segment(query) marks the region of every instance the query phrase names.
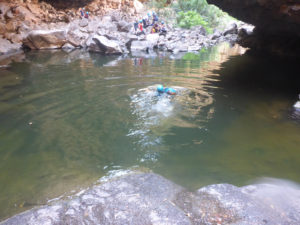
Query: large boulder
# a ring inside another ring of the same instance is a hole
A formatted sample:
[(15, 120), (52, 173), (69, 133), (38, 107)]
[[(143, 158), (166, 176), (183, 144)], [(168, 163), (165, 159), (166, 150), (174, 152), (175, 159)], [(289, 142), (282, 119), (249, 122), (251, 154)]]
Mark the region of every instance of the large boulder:
[(151, 50), (152, 46), (152, 45), (149, 41), (143, 40), (139, 40), (135, 41), (132, 41), (131, 43), (130, 50), (133, 52), (140, 51), (149, 52)]
[(25, 224), (43, 225), (87, 224), (94, 225), (99, 224), (103, 225), (110, 224), (119, 225), (130, 224), (134, 225), (147, 224), (186, 225), (217, 225), (221, 224), (232, 225), (267, 225), (280, 224), (293, 225), (300, 224), (300, 190), (289, 184), (261, 184), (246, 186), (241, 188), (227, 184), (210, 185), (202, 188), (195, 192), (191, 192), (156, 174), (150, 173), (132, 173), (109, 181), (103, 179), (101, 184), (96, 185), (65, 200), (52, 201), (47, 205), (38, 207), (12, 217), (0, 223), (2, 225), (16, 225)]
[(158, 44), (158, 42), (160, 38), (158, 33), (153, 33), (155, 34), (148, 34), (146, 37), (146, 41), (148, 41), (151, 46), (151, 48), (156, 48)]
[(84, 43), (87, 39), (89, 36), (89, 34), (81, 31), (75, 27), (70, 27), (70, 28), (67, 32), (67, 42), (71, 44), (76, 47), (84, 47)]
[(23, 40), (23, 44), (27, 47), (31, 49), (54, 49), (61, 48), (66, 42), (67, 44), (67, 38), (66, 31), (64, 30), (35, 30), (31, 32), (30, 32), (27, 37)]
[(121, 54), (123, 53), (122, 49), (120, 45), (117, 41), (111, 40), (110, 41), (107, 37), (98, 35), (93, 35), (89, 41), (89, 43), (87, 43), (89, 51), (101, 52), (105, 54)]
[(97, 44), (93, 39), (93, 35), (92, 35), (88, 37), (89, 38), (85, 40), (84, 46), (88, 51), (93, 52), (98, 52), (103, 53), (103, 51)]
[(133, 25), (123, 20), (122, 20), (118, 22), (117, 25), (118, 31), (123, 32), (130, 32), (131, 28), (132, 30)]

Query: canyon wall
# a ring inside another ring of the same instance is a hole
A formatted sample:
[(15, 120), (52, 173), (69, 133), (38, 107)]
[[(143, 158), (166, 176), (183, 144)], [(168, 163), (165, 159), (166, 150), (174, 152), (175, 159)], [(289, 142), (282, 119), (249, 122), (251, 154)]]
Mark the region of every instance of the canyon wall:
[(255, 25), (255, 30), (250, 36), (246, 32), (241, 34), (240, 44), (255, 50), (268, 52), (273, 54), (298, 56), (297, 55), (300, 49), (300, 4), (299, 0), (242, 0), (244, 1), (236, 0), (208, 0), (208, 3), (216, 5), (236, 18), (245, 22)]

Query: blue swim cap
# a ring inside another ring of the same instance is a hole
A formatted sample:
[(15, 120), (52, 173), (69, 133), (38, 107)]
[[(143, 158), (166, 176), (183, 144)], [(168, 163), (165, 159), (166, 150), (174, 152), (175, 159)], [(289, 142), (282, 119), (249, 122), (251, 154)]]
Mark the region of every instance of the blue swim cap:
[(177, 91), (172, 88), (168, 88), (168, 92), (177, 93), (175, 92)]
[(157, 91), (161, 93), (164, 92), (164, 88), (163, 85), (158, 85), (157, 87)]
[(161, 21), (161, 24), (164, 24), (164, 21)]
[(176, 90), (175, 90), (172, 88), (168, 88), (164, 89), (164, 92), (170, 94), (171, 95), (175, 95), (176, 94)]

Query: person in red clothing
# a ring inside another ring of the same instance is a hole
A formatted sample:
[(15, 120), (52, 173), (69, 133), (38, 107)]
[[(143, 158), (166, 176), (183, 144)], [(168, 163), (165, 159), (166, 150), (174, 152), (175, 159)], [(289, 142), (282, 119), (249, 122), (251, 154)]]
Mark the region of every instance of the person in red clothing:
[(139, 22), (138, 28), (139, 26), (140, 31), (138, 35), (144, 34), (145, 36), (145, 33), (143, 29), (143, 22), (141, 19)]
[(89, 12), (86, 12), (84, 17), (87, 19), (89, 19)]

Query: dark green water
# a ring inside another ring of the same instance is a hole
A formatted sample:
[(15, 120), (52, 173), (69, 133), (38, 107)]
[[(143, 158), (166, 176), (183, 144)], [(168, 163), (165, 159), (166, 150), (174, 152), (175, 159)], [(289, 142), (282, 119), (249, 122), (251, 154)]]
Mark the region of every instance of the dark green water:
[[(239, 49), (228, 49), (225, 45), (202, 51), (199, 55), (188, 54), (181, 59), (173, 59), (166, 55), (153, 58), (129, 57), (125, 58), (109, 57), (77, 51), (69, 53), (61, 51), (54, 52), (44, 51), (27, 53), (22, 61), (0, 68), (0, 220), (16, 213), (47, 202), (47, 200), (87, 187), (103, 176), (114, 170), (127, 169), (151, 170), (168, 178), (179, 184), (191, 189), (214, 183), (231, 183), (237, 185), (244, 185), (254, 179), (265, 176), (287, 179), (300, 182), (300, 120), (292, 106), (296, 100), (300, 91), (297, 64), (290, 62), (275, 61), (266, 57), (242, 55), (227, 57)], [(171, 99), (166, 96), (156, 96), (152, 89), (157, 84), (177, 87), (179, 94)]]

